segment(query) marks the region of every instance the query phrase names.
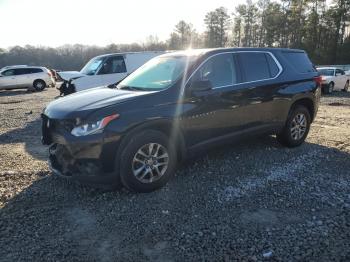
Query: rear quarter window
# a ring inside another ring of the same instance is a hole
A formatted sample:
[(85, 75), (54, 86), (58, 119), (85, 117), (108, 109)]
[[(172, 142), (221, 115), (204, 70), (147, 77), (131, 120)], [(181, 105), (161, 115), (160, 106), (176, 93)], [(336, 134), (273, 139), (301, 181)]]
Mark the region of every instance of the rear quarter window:
[(240, 61), (243, 71), (245, 82), (264, 80), (270, 79), (276, 77), (279, 72), (279, 69), (276, 63), (269, 53), (265, 52), (243, 52), (239, 53)]
[(305, 73), (316, 72), (316, 70), (305, 52), (282, 52), (282, 54), (286, 60), (290, 63), (296, 72), (301, 73)]
[(30, 73), (41, 73), (44, 71), (42, 69), (38, 68), (33, 68), (29, 69), (30, 71)]

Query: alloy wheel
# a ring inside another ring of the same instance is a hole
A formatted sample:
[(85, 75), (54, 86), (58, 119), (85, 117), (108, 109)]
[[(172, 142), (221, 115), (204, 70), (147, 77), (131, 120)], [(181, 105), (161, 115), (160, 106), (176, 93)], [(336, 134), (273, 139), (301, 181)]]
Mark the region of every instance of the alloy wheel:
[(145, 183), (151, 183), (160, 179), (165, 173), (168, 167), (169, 161), (169, 156), (168, 152), (166, 148), (160, 144), (156, 143), (150, 143), (144, 145), (140, 148), (138, 150), (134, 156), (132, 162), (132, 170), (134, 175), (140, 182)]
[(293, 140), (301, 140), (304, 135), (307, 129), (307, 120), (306, 116), (302, 113), (298, 113), (294, 118), (293, 120), (292, 120), (290, 132), (291, 130), (291, 136)]

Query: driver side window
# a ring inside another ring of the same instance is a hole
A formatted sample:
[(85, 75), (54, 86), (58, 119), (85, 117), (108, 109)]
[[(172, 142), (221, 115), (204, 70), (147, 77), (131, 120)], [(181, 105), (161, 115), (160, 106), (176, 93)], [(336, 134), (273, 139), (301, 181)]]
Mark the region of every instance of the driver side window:
[(9, 69), (11, 70), (7, 70), (2, 73), (3, 76), (13, 76), (15, 74), (15, 70), (13, 69)]
[(109, 57), (103, 64), (99, 72), (99, 75), (105, 74), (124, 73), (126, 72), (126, 67), (124, 59), (122, 56), (117, 56), (115, 57)]
[(237, 77), (235, 65), (233, 58), (233, 54), (229, 53), (230, 54), (221, 54), (213, 56), (200, 67), (192, 78), (192, 82), (195, 81), (209, 81), (212, 87), (215, 88), (233, 85), (237, 83)]

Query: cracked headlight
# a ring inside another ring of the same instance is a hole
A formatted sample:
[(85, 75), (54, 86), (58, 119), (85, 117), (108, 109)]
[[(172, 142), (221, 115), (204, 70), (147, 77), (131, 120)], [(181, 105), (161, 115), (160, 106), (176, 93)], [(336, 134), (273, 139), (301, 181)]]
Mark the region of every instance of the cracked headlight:
[(71, 134), (75, 136), (84, 136), (92, 134), (101, 133), (106, 125), (111, 121), (119, 117), (119, 115), (118, 114), (114, 114), (103, 118), (100, 120), (88, 123), (82, 124), (72, 129)]

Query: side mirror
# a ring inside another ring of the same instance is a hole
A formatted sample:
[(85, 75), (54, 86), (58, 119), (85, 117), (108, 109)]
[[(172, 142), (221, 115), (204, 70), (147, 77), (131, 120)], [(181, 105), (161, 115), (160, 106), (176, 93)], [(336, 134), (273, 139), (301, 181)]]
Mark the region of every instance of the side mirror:
[(192, 82), (190, 86), (190, 90), (194, 92), (199, 91), (207, 91), (212, 89), (213, 88), (211, 82), (208, 80), (199, 80), (201, 81), (196, 81)]
[(342, 74), (340, 73), (336, 73), (336, 76), (340, 76)]

